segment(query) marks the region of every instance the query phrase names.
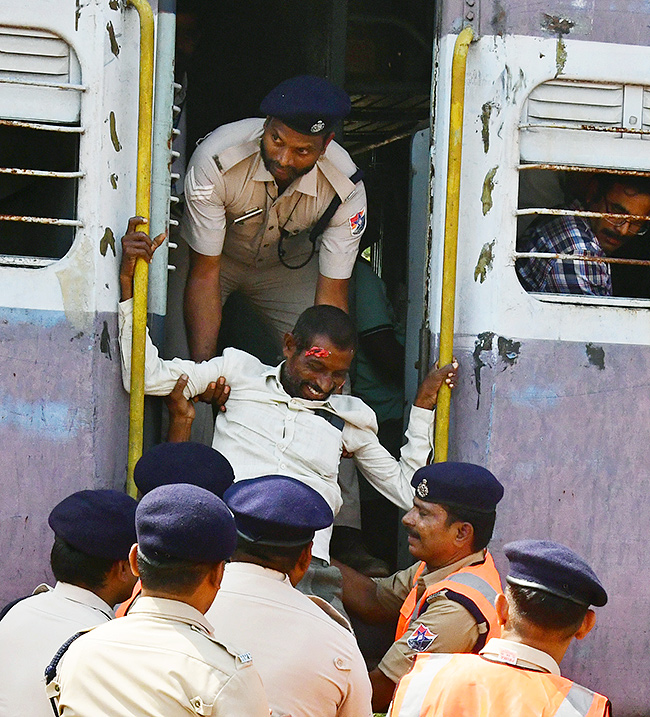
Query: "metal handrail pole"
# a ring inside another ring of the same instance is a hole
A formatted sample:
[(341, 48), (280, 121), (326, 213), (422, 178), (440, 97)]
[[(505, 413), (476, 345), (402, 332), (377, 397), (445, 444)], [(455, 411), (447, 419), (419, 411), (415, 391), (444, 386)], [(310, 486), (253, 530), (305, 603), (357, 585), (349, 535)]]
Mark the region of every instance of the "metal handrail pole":
[[(152, 8), (146, 0), (127, 0), (137, 10), (140, 20), (140, 63), (136, 195), (136, 214), (148, 220), (150, 215), (150, 199), (152, 136), (154, 47), (154, 20)], [(127, 493), (135, 497), (137, 490), (133, 481), (133, 471), (136, 463), (142, 453), (143, 445), (144, 399), (144, 377), (147, 313), (148, 263), (142, 259), (137, 259), (134, 281), (133, 329), (132, 342), (127, 479)], [(150, 231), (147, 224), (137, 226), (137, 231)]]
[[(467, 56), (473, 33), (471, 27), (465, 27), (458, 36), (455, 45), (452, 64), (449, 140), (446, 195), (444, 248), (442, 286), (439, 363), (443, 366), (453, 361), (453, 350), (458, 232), (464, 108), (465, 96), (465, 80)], [(443, 382), (438, 395), (434, 440), (434, 462), (446, 462), (448, 455), (450, 407), (451, 391)]]

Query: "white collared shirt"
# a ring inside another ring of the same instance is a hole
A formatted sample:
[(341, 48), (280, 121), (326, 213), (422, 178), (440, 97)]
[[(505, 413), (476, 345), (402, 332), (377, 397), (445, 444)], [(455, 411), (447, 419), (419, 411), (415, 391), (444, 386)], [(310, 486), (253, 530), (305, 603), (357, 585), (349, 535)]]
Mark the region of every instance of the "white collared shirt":
[[(287, 575), (255, 564), (234, 561), (227, 565), (220, 590), (206, 616), (215, 627), (215, 632), (220, 638), (250, 652), (265, 686), (272, 714), (296, 717), (371, 717), (371, 689), (366, 665), (351, 631), (334, 621), (326, 611), (292, 586)], [(341, 623), (346, 621), (338, 614)]]
[(277, 245), (283, 229), (290, 239), (284, 243), (290, 259), (292, 249), (291, 236), (300, 234), (314, 225), (337, 193), (342, 202), (322, 235), (319, 257), (320, 274), (335, 279), (350, 278), (366, 222), (366, 196), (363, 183), (355, 185), (348, 179), (356, 171), (356, 166), (346, 151), (335, 142), (331, 142), (312, 170), (295, 181), (279, 196), (274, 178), (264, 165), (260, 152), (260, 141), (263, 131), (264, 119), (250, 118), (219, 127), (199, 143), (190, 161), (185, 182), (186, 209), (181, 225), (181, 234), (191, 247), (200, 254), (216, 256), (222, 254), (257, 269), (279, 264)]
[[(333, 395), (323, 402), (291, 397), (285, 391), (280, 380), (281, 366), (268, 367), (246, 352), (230, 348), (220, 356), (198, 364), (187, 359), (161, 360), (147, 333), (145, 372), (145, 393), (155, 395), (169, 395), (181, 373), (190, 377), (184, 395), (189, 398), (205, 391), (209, 384), (224, 375), (231, 390), (226, 411), (218, 414), (214, 427), (213, 447), (223, 453), (232, 465), (237, 480), (272, 474), (286, 475), (302, 481), (320, 493), (336, 515), (341, 505), (341, 494), (337, 479), (342, 447), (353, 453), (356, 466), (378, 491), (398, 506), (407, 510), (412, 507), (414, 491), (410, 483), (413, 473), (425, 464), (433, 445), (430, 434), (433, 411), (412, 406), (405, 444), (399, 462), (378, 442), (376, 415), (362, 400), (348, 395)], [(119, 332), (124, 386), (129, 391), (132, 323), (132, 299), (119, 304)], [(331, 530), (317, 532), (313, 553), (318, 558), (329, 561), (329, 538)], [(320, 409), (342, 420), (342, 430), (314, 412)]]
[(111, 607), (93, 592), (71, 584), (59, 582), (53, 589), (46, 589), (23, 600), (10, 609), (0, 623), (0, 716), (5, 717), (52, 717), (52, 708), (45, 694), (44, 671), (61, 645), (76, 632), (110, 621), (114, 616)]
[(544, 672), (559, 676), (561, 675), (559, 664), (547, 653), (527, 645), (502, 638), (491, 638), (479, 653), (482, 657), (490, 661), (516, 666), (521, 668)]

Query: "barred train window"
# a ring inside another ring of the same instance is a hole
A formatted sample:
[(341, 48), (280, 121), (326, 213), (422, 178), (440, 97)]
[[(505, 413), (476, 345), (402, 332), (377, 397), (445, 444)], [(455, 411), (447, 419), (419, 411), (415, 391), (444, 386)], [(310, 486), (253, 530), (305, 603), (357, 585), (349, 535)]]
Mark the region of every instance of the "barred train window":
[[(520, 148), (518, 222), (515, 264), (519, 281), (527, 291), (547, 300), (560, 300), (558, 295), (606, 296), (650, 298), (650, 230), (650, 173), (650, 92), (650, 88), (632, 85), (554, 80), (540, 85), (531, 92), (525, 105), (520, 126)], [(588, 258), (575, 261), (567, 257), (586, 254)]]
[(81, 94), (83, 90), (79, 63), (73, 49), (61, 38), (47, 31), (0, 26), (0, 264), (33, 267), (44, 266), (65, 255), (73, 243), (76, 228), (81, 225), (76, 212), (78, 183), (83, 175), (79, 170), (79, 142), (83, 129), (81, 125)]

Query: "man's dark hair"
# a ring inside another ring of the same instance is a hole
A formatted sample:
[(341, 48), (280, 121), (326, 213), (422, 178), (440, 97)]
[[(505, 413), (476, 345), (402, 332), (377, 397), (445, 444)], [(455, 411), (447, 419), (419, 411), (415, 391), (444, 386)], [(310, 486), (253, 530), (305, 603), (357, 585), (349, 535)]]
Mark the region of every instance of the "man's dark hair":
[(153, 559), (146, 556), (138, 549), (137, 556), (137, 565), (143, 587), (148, 590), (158, 590), (174, 594), (185, 594), (193, 592), (203, 580), (212, 566), (208, 564), (195, 562), (169, 557)]
[(253, 558), (254, 563), (285, 573), (289, 573), (296, 565), (301, 555), (308, 543), (297, 546), (272, 546), (262, 545), (250, 541), (238, 535), (237, 547), (233, 559), (235, 561), (244, 557)]
[(597, 193), (598, 197), (602, 197), (606, 195), (616, 183), (636, 193), (650, 195), (650, 177), (645, 176), (625, 175), (621, 175), (610, 173), (598, 175), (598, 188)]
[(582, 623), (587, 612), (588, 607), (554, 595), (542, 590), (508, 583), (506, 591), (515, 608), (516, 616), (521, 617), (536, 626), (551, 630), (565, 630), (571, 634), (575, 633)]
[(296, 345), (297, 352), (301, 352), (311, 347), (316, 336), (326, 336), (339, 350), (357, 349), (357, 338), (355, 326), (349, 315), (337, 307), (329, 305), (311, 306), (300, 315), (292, 332)]
[(488, 513), (480, 513), (461, 506), (453, 506), (441, 504), (448, 514), (446, 524), (448, 526), (455, 522), (466, 522), (471, 524), (474, 532), (472, 548), (474, 552), (481, 550), (487, 546), (492, 536), (496, 518), (496, 512)]
[(59, 536), (56, 535), (50, 556), (50, 562), (53, 574), (57, 581), (68, 583), (91, 590), (101, 589), (105, 584), (107, 576), (116, 561), (112, 559), (89, 555), (75, 548)]

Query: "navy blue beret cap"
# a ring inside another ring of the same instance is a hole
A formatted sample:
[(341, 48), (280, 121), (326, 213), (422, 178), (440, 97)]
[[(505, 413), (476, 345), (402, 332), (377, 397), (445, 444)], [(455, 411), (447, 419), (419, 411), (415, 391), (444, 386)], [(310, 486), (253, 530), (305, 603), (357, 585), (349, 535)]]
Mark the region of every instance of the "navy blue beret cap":
[(326, 501), (317, 491), (296, 479), (278, 475), (269, 475), (237, 482), (225, 492), (224, 499), (234, 514), (238, 532), (243, 538), (259, 544), (275, 546), (284, 546), (305, 545), (311, 541), (315, 531), (331, 526), (333, 519), (333, 513)]
[(112, 490), (83, 490), (70, 495), (55, 506), (49, 516), (48, 523), (56, 535), (84, 554), (115, 560), (126, 560), (132, 545), (136, 542), (135, 523), (136, 501), (124, 493)]
[(416, 497), (424, 501), (462, 507), (481, 513), (493, 513), (504, 492), (503, 487), (492, 473), (483, 467), (474, 464), (457, 462), (441, 462), (425, 466), (416, 471), (411, 481)]
[(599, 607), (605, 605), (608, 599), (606, 591), (588, 564), (572, 550), (561, 544), (546, 540), (519, 540), (504, 545), (504, 553), (511, 563), (506, 581), (516, 585), (534, 588), (585, 606), (593, 605)]
[(223, 501), (211, 492), (191, 484), (174, 484), (156, 488), (142, 498), (136, 510), (136, 528), (139, 550), (148, 558), (158, 560), (173, 558), (202, 563), (217, 563), (230, 557), (236, 545), (236, 530), (233, 516)]
[(308, 135), (320, 135), (330, 132), (334, 124), (348, 115), (351, 109), (350, 99), (346, 92), (323, 78), (307, 75), (287, 79), (274, 88), (262, 101), (260, 109), (264, 115), (275, 117), (297, 132)]
[(154, 446), (139, 459), (134, 468), (134, 482), (143, 495), (160, 486), (179, 483), (187, 483), (201, 487), (222, 498), (224, 492), (234, 481), (233, 470), (228, 460), (220, 453), (207, 445), (191, 442), (165, 443)]

